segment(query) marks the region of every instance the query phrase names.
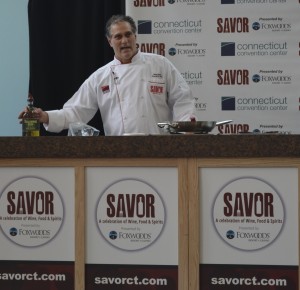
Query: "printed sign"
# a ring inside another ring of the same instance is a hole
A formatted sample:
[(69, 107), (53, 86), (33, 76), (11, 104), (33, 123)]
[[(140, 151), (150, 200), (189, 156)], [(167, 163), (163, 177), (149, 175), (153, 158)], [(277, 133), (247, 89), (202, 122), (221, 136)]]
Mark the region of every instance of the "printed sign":
[(139, 250), (152, 244), (158, 238), (161, 233), (165, 223), (165, 211), (162, 199), (157, 191), (148, 184), (141, 180), (128, 179), (118, 181), (111, 185), (104, 191), (99, 200), (97, 210), (97, 221), (99, 229), (104, 238), (112, 245), (124, 250)]
[(154, 287), (169, 290), (178, 290), (178, 242), (179, 238), (178, 205), (178, 168), (163, 167), (93, 167), (86, 169), (86, 249), (85, 290), (95, 290), (103, 287), (108, 290), (123, 289), (135, 289), (146, 290)]
[(13, 242), (19, 245), (27, 247), (33, 247), (40, 246), (47, 243), (55, 237), (62, 225), (64, 217), (64, 206), (60, 194), (55, 187), (47, 181), (36, 177), (23, 177), (10, 183), (3, 191), (0, 198), (0, 214), (1, 228), (5, 236)]
[(201, 168), (199, 172), (200, 220), (200, 261), (199, 270), (201, 290), (215, 290), (219, 289), (230, 290), (235, 287), (270, 290), (278, 287), (288, 290), (298, 290), (299, 247), (298, 226), (298, 168)]
[(0, 257), (0, 289), (13, 290), (17, 289), (74, 290), (75, 236), (74, 204), (75, 200), (75, 177), (74, 169), (70, 168), (38, 167), (0, 168), (0, 241), (1, 246)]
[(197, 0), (189, 0), (183, 1), (167, 0), (147, 0), (126, 1), (126, 12), (134, 18), (137, 26), (137, 43), (141, 52), (159, 54), (165, 56), (174, 64), (193, 91), (196, 117), (200, 120), (233, 120), (233, 123), (217, 126), (211, 133), (217, 134), (257, 133), (277, 133), (284, 134), (299, 133), (299, 107), (300, 103), (299, 94), (299, 67), (300, 59), (299, 14), (300, 2), (283, 0), (223, 0), (219, 1)]
[(242, 177), (230, 182), (220, 190), (214, 204), (213, 213), (214, 224), (220, 236), (230, 245), (242, 250), (257, 250), (266, 246), (273, 242), (280, 233), (285, 221), (284, 214), (284, 206), (279, 194), (272, 186), (265, 181), (255, 177)]

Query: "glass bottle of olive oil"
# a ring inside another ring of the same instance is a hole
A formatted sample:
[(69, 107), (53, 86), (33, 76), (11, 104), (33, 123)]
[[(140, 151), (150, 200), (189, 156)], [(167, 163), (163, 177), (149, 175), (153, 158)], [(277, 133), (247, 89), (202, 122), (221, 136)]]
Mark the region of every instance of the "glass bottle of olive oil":
[(32, 95), (30, 94), (28, 95), (27, 104), (27, 110), (23, 116), (22, 125), (22, 136), (40, 136), (40, 124), (35, 112), (34, 111), (34, 99)]

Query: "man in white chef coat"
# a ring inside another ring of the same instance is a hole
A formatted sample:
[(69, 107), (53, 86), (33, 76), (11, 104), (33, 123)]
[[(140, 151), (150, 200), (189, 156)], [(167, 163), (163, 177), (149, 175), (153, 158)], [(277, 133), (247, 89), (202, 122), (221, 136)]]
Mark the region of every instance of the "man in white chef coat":
[[(75, 122), (88, 123), (99, 109), (101, 114), (105, 135), (119, 135), (140, 133), (149, 134), (161, 134), (156, 123), (171, 121), (187, 121), (194, 116), (194, 100), (191, 90), (182, 76), (172, 63), (165, 57), (155, 54), (141, 52), (137, 49), (136, 38), (136, 25), (132, 17), (121, 15), (113, 15), (106, 24), (106, 37), (115, 54), (113, 60), (93, 73), (81, 86), (78, 90), (64, 105), (61, 110), (44, 111), (39, 108), (35, 109), (40, 121), (49, 132), (58, 132), (69, 128), (69, 124)], [(19, 118), (24, 116), (21, 112)]]

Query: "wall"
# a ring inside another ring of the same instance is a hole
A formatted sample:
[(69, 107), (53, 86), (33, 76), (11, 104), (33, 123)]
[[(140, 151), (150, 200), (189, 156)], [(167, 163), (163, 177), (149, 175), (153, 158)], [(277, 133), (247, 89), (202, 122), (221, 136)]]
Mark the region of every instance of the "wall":
[(0, 105), (1, 109), (0, 114), (0, 136), (21, 136), (21, 126), (17, 118), (20, 111), (25, 107), (27, 98), (29, 79), (29, 41), (28, 28), (27, 5), (27, 0), (1, 0), (0, 5), (0, 76), (0, 87), (1, 91), (0, 96)]

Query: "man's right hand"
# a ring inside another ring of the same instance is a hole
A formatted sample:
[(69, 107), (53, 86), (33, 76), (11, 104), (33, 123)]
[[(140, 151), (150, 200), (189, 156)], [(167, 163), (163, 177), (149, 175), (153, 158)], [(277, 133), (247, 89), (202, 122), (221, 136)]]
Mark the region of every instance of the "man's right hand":
[[(34, 112), (37, 116), (40, 123), (43, 123), (48, 124), (49, 122), (49, 118), (48, 113), (44, 111), (40, 108), (36, 108), (35, 107)], [(18, 119), (22, 119), (24, 118), (24, 114), (27, 112), (27, 108), (26, 108), (22, 111), (21, 111), (18, 117)]]

